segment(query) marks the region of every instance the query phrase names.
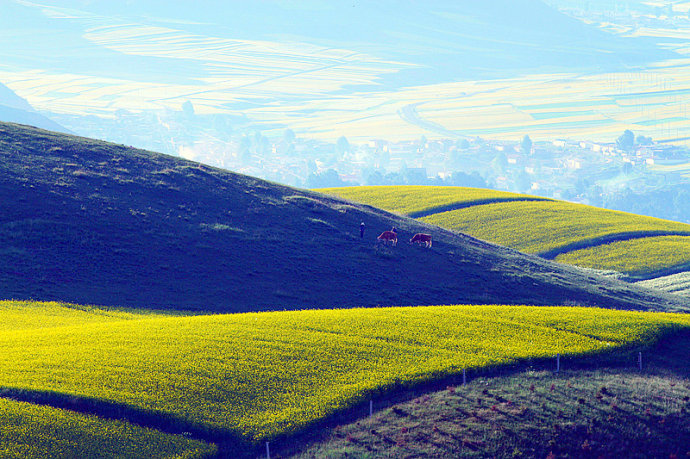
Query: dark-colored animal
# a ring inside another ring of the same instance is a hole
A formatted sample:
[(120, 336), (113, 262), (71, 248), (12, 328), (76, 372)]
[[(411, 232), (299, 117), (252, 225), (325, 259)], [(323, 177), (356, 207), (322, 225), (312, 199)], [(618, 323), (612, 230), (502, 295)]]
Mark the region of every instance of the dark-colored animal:
[(397, 243), (397, 235), (395, 232), (391, 231), (385, 231), (382, 233), (377, 238), (377, 240), (386, 243), (390, 242), (394, 247)]
[(424, 244), (424, 247), (428, 247), (427, 248), (432, 246), (432, 238), (431, 234), (417, 233), (410, 239), (410, 243)]

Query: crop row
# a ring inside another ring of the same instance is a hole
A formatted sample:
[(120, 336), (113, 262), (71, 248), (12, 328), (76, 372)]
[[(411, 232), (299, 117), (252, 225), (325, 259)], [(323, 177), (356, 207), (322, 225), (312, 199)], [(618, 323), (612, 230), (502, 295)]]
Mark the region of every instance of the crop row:
[[(337, 411), (366, 400), (373, 393), (458, 373), (462, 368), (480, 368), (528, 358), (592, 352), (653, 340), (670, 327), (690, 326), (690, 318), (682, 315), (615, 311), (586, 308), (488, 306), (439, 306), (431, 307), (294, 311), (225, 315), (173, 317), (146, 317), (60, 327), (0, 331), (0, 387), (57, 393), (98, 399), (178, 419), (198, 429), (235, 434), (251, 441), (268, 439), (298, 430)], [(29, 315), (41, 314), (34, 308), (26, 308)]]
[(168, 458), (173, 457), (190, 458), (210, 457), (216, 453), (216, 446), (177, 435), (167, 434), (120, 421), (110, 420), (49, 407), (0, 398), (0, 457), (22, 459), (44, 459), (74, 457), (95, 457)]

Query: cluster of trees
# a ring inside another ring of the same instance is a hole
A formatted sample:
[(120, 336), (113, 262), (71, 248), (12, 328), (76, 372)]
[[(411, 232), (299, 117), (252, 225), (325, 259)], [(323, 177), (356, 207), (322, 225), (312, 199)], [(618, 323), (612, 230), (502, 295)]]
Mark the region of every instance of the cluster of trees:
[[(364, 176), (363, 185), (427, 185), (450, 186), (459, 186), (485, 188), (491, 187), (479, 173), (475, 171), (471, 173), (459, 172), (454, 172), (447, 177), (442, 179), (440, 177), (428, 178), (424, 169), (408, 168), (397, 172), (383, 173), (378, 170), (372, 170), (365, 172)], [(309, 175), (306, 185), (307, 188), (320, 188), (359, 185), (359, 183), (346, 182), (342, 180), (336, 170), (331, 168), (319, 173), (314, 172)]]
[(690, 223), (690, 184), (662, 188), (658, 190), (643, 192), (633, 192), (630, 188), (614, 194), (604, 195), (602, 205), (606, 208), (679, 221), (683, 222)]
[(437, 177), (429, 178), (423, 170), (415, 169), (404, 169), (399, 172), (392, 172), (384, 175), (377, 171), (372, 171), (366, 177), (364, 185), (426, 185), (449, 186), (462, 186), (469, 187), (490, 188), (490, 186), (480, 174), (475, 171), (468, 173), (457, 171), (444, 178)]
[(630, 130), (625, 130), (622, 135), (617, 138), (616, 143), (617, 147), (622, 150), (626, 151), (630, 151), (637, 145), (651, 145), (653, 142), (652, 138), (640, 135), (635, 137), (634, 133)]

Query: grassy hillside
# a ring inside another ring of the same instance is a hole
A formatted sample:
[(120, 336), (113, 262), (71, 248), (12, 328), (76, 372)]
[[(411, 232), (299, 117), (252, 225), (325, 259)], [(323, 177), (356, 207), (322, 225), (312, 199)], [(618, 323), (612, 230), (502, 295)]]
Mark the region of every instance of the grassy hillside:
[(218, 451), (214, 445), (187, 438), (181, 435), (172, 435), (126, 423), (121, 421), (109, 420), (59, 409), (0, 398), (0, 457), (22, 459), (41, 459), (73, 457), (106, 457), (188, 458), (214, 457)]
[[(606, 270), (615, 270), (635, 276), (646, 275), (684, 269), (690, 262), (690, 239), (686, 237), (670, 237), (674, 235), (690, 235), (690, 225), (682, 223), (570, 203), (529, 197), (517, 194), (461, 187), (424, 187), (403, 186), (399, 187), (358, 187), (326, 189), (322, 191), (360, 202), (417, 217), (424, 222), (469, 234), (478, 238), (573, 265)], [(411, 202), (415, 204), (401, 204), (397, 201)]]
[(678, 273), (670, 275), (637, 282), (640, 285), (665, 291), (685, 296), (690, 298), (690, 272), (686, 271), (687, 272)]
[[(690, 327), (688, 315), (587, 308), (484, 306), (453, 306), (294, 311), (200, 316), (126, 315), (102, 319), (112, 312), (87, 309), (83, 315), (69, 305), (4, 302), (0, 306), (0, 320), (10, 324), (0, 331), (0, 385), (2, 395), (49, 404), (75, 406), (92, 413), (114, 413), (133, 422), (190, 432), (197, 437), (229, 442), (243, 450), (253, 441), (284, 437), (370, 398), (459, 373), (464, 368), (474, 370), (533, 359), (593, 353), (614, 353), (631, 346), (645, 347), (675, 330)], [(47, 321), (59, 317), (55, 327), (45, 327)]]
[[(669, 369), (670, 360), (657, 355), (654, 362), (646, 365), (642, 373), (633, 368), (588, 368), (563, 371), (557, 375), (550, 371), (529, 371), (497, 377), (480, 377), (465, 386), (454, 386), (384, 407), (372, 417), (314, 433), (308, 446), (292, 444), (281, 451), (281, 456), (298, 458), (393, 457), (466, 457), (470, 458), (561, 457), (632, 457), (657, 458), (686, 457), (690, 452), (688, 437), (690, 433), (690, 389), (687, 358), (682, 363), (682, 368)], [(689, 343), (686, 336), (680, 349), (686, 350)], [(674, 352), (673, 358), (681, 357), (682, 353)]]
[[(4, 262), (0, 267), (0, 298), (54, 300), (91, 304), (225, 311), (459, 303), (587, 304), (623, 308), (679, 310), (687, 308), (687, 301), (596, 276), (436, 228), (408, 218), (312, 192), (286, 187), (176, 158), (112, 144), (0, 122), (0, 250)], [(434, 247), (430, 251), (400, 243), (396, 248), (376, 246), (376, 235), (395, 226), (403, 242), (417, 232), (434, 232)], [(368, 228), (364, 239), (359, 238), (359, 225), (363, 220)]]

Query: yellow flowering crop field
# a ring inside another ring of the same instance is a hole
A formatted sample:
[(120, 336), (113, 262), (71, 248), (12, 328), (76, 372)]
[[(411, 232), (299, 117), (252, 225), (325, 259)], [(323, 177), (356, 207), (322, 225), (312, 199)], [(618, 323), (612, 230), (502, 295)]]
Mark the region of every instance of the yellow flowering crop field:
[(11, 301), (0, 301), (0, 332), (27, 329), (53, 328), (62, 326), (81, 325), (137, 319), (149, 317), (166, 317), (172, 313), (167, 311), (156, 312), (145, 310), (129, 310), (122, 308), (115, 308), (111, 309), (53, 302)]
[(216, 452), (215, 445), (193, 440), (180, 435), (167, 434), (116, 420), (108, 420), (59, 409), (0, 398), (0, 458), (33, 459), (107, 457), (152, 458), (193, 458), (212, 457)]
[(341, 197), (353, 201), (366, 204), (400, 214), (408, 215), (450, 205), (471, 203), (477, 201), (485, 201), (495, 199), (511, 199), (515, 200), (528, 199), (536, 199), (549, 200), (545, 198), (540, 198), (533, 196), (501, 191), (477, 188), (463, 187), (429, 186), (358, 186), (352, 187), (322, 188), (316, 191)]
[(473, 236), (528, 253), (542, 253), (574, 243), (610, 235), (632, 232), (686, 232), (690, 236), (690, 225), (666, 220), (560, 201), (522, 201), (490, 204), (436, 214), (420, 219), (424, 222), (467, 233)]
[[(447, 306), (289, 311), (220, 315), (170, 316), (147, 314), (90, 321), (75, 313), (73, 307), (48, 304), (47, 313), (56, 326), (46, 326), (48, 319), (41, 317), (41, 303), (28, 306), (12, 302), (1, 302), (0, 323), (6, 323), (4, 315), (13, 316), (16, 329), (6, 325), (0, 332), (0, 388), (27, 390), (93, 398), (180, 420), (195, 430), (238, 436), (252, 442), (290, 434), (335, 412), (396, 388), (459, 373), (463, 368), (474, 369), (532, 358), (582, 354), (635, 344), (645, 344), (674, 328), (690, 326), (690, 315), (634, 312), (587, 308), (508, 306)], [(23, 310), (30, 319), (17, 320)], [(100, 311), (84, 309), (96, 317)], [(60, 318), (59, 308), (64, 308), (65, 317)]]
[[(556, 255), (556, 261), (564, 263), (637, 275), (669, 269), (690, 263), (690, 239), (678, 236), (663, 236), (663, 233), (686, 233), (690, 237), (690, 228), (688, 224), (526, 195), (478, 188), (431, 186), (362, 186), (358, 187), (324, 188), (319, 191), (406, 215), (424, 215), (419, 220), (529, 253), (542, 254), (562, 248), (564, 253)], [(655, 232), (652, 236), (631, 241), (608, 243), (596, 242), (598, 238), (633, 232)], [(586, 243), (593, 240), (593, 247), (585, 249), (567, 247), (571, 244)], [(443, 211), (443, 207), (452, 207), (456, 203), (459, 209)]]
[(673, 267), (690, 264), (690, 236), (659, 236), (613, 242), (606, 244), (569, 252), (557, 256), (555, 260), (559, 262), (597, 269), (610, 269), (635, 275), (642, 275), (659, 271)]

